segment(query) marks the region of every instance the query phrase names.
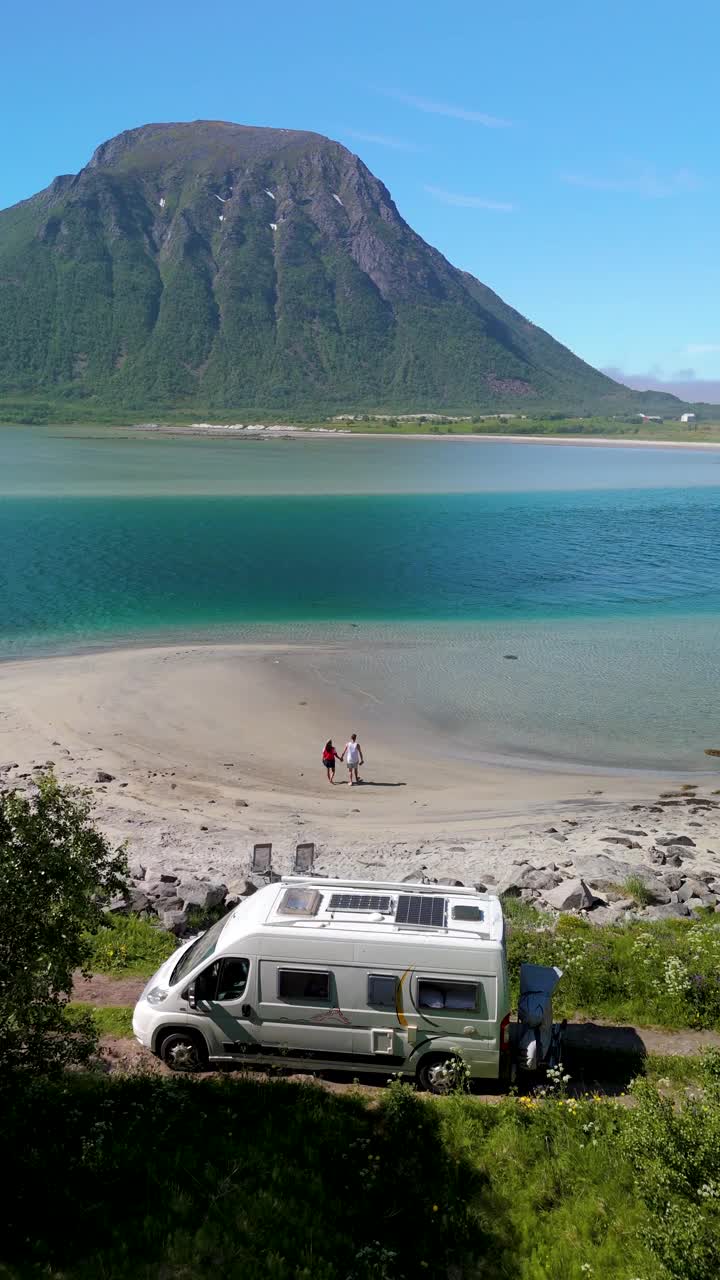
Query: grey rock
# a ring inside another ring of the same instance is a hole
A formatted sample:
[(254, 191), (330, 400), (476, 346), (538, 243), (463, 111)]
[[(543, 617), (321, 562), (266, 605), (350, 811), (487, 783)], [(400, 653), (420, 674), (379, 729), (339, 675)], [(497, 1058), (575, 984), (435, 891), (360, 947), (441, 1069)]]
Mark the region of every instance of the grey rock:
[(179, 883), (179, 876), (174, 873), (162, 870), (156, 866), (146, 867), (145, 878), (148, 882), (153, 882), (157, 881), (173, 885)]
[(675, 903), (659, 904), (648, 907), (643, 914), (644, 918), (656, 920), (684, 917), (688, 915), (688, 909), (686, 903)]
[(611, 857), (605, 854), (576, 857), (575, 864), (577, 875), (591, 885), (621, 882), (632, 874), (637, 874), (638, 866)]
[(125, 914), (129, 911), (128, 900), (124, 894), (118, 894), (111, 899), (107, 905), (106, 910), (113, 914)]
[(187, 930), (188, 925), (186, 912), (183, 910), (170, 910), (163, 912), (162, 919), (163, 926), (169, 931), (180, 937), (184, 935)]
[(114, 775), (102, 770), (97, 770), (95, 777), (95, 781), (98, 783), (108, 783), (114, 781)]
[(625, 909), (618, 904), (608, 905), (609, 906), (598, 905), (589, 910), (587, 918), (592, 925), (599, 926), (616, 924), (623, 921), (625, 916)]
[(227, 912), (234, 910), (239, 905), (242, 900), (240, 897), (229, 893), (224, 900), (224, 906)]
[(222, 883), (204, 882), (197, 879), (179, 884), (176, 895), (182, 900), (184, 908), (194, 907), (202, 911), (209, 910), (221, 904), (227, 893), (227, 886)]
[(134, 888), (129, 890), (128, 899), (128, 910), (134, 914), (141, 914), (146, 912), (150, 905), (149, 899), (147, 895), (139, 889)]
[(242, 808), (249, 807), (247, 801), (242, 799), (236, 799), (234, 803), (235, 803), (235, 807)]
[(139, 887), (143, 890), (150, 899), (163, 902), (178, 896), (177, 888), (176, 884), (163, 881), (143, 881)]
[(676, 846), (695, 847), (695, 842), (691, 837), (682, 835), (673, 835), (669, 836), (656, 838), (657, 845), (664, 846)]
[(601, 836), (603, 843), (619, 844), (629, 850), (641, 848), (641, 846), (637, 841), (633, 841), (630, 837), (624, 836)]
[(684, 873), (674, 869), (663, 872), (663, 879), (668, 888), (672, 891), (678, 891), (684, 881)]
[(691, 897), (703, 897), (706, 892), (705, 884), (697, 879), (687, 879), (678, 890), (678, 895), (680, 902), (688, 902)]
[(145, 878), (146, 871), (146, 867), (139, 862), (135, 862), (129, 865), (129, 872), (132, 880), (140, 881)]
[(553, 871), (547, 870), (541, 868), (535, 869), (530, 868), (523, 872), (523, 881), (522, 885), (523, 889), (537, 890), (541, 891), (550, 889), (555, 887), (562, 882), (562, 877)]
[[(228, 895), (238, 897), (238, 899), (248, 897), (257, 892), (257, 887), (252, 880), (243, 878), (229, 882), (227, 887)], [(418, 874), (422, 875), (422, 871)]]
[(545, 898), (549, 905), (559, 911), (575, 909), (590, 909), (595, 901), (594, 895), (582, 879), (577, 879), (564, 882), (546, 893)]
[(655, 865), (664, 866), (667, 860), (666, 851), (656, 846), (651, 848), (648, 855), (651, 863)]

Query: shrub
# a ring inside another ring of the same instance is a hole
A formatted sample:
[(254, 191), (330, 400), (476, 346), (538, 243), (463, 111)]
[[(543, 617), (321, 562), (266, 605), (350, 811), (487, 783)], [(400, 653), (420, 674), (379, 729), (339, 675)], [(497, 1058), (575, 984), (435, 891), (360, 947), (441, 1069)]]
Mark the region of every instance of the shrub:
[(74, 969), (85, 969), (89, 955), (88, 934), (99, 926), (103, 916), (101, 902), (122, 889), (127, 871), (124, 850), (112, 850), (90, 821), (90, 799), (86, 793), (59, 785), (51, 773), (40, 778), (36, 795), (29, 797), (13, 790), (0, 796), (0, 1072), (20, 1066), (35, 1071), (51, 1071), (72, 1062), (87, 1061), (96, 1045), (95, 1025), (89, 1014), (68, 1018), (67, 1007)]
[(175, 937), (150, 920), (137, 916), (112, 915), (106, 912), (98, 929), (87, 937), (87, 965), (94, 972), (99, 972), (148, 977), (171, 955), (177, 944)]

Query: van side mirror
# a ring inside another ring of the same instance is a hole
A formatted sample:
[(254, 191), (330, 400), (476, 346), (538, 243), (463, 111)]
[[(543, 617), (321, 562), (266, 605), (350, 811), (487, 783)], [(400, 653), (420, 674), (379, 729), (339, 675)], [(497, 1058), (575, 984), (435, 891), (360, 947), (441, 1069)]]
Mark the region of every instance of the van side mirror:
[(197, 1007), (196, 998), (196, 986), (193, 981), (187, 988), (183, 994), (190, 1008), (194, 1009)]

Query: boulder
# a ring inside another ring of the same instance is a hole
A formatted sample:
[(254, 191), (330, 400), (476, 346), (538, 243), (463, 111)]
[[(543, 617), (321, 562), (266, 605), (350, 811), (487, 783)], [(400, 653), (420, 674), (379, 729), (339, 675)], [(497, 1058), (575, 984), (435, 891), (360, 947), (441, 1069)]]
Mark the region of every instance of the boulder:
[(227, 889), (228, 896), (238, 897), (238, 899), (248, 897), (256, 892), (258, 886), (248, 879), (243, 878), (229, 882)]
[(627, 906), (617, 903), (608, 906), (598, 905), (589, 910), (587, 918), (591, 924), (597, 926), (620, 924), (624, 919)]
[(134, 914), (141, 914), (147, 912), (151, 905), (148, 896), (142, 890), (135, 888), (130, 888), (127, 901), (128, 907), (128, 911)]
[(161, 882), (173, 885), (179, 883), (179, 876), (173, 873), (165, 871), (156, 866), (146, 868), (145, 875), (145, 880), (149, 882)]
[(689, 914), (686, 903), (674, 903), (658, 904), (648, 907), (643, 914), (644, 918), (658, 920), (684, 917)]
[(684, 881), (684, 874), (680, 871), (675, 869), (667, 870), (662, 873), (663, 879), (668, 888), (672, 891), (679, 891)]
[(682, 835), (669, 835), (671, 836), (659, 837), (656, 838), (656, 844), (660, 846), (674, 846), (695, 847), (695, 842), (691, 837)]
[(714, 903), (714, 897), (708, 894), (707, 888), (704, 882), (694, 878), (687, 878), (678, 891), (678, 897), (681, 902), (687, 902), (692, 898), (707, 899)]
[(651, 848), (648, 855), (650, 862), (655, 865), (664, 866), (667, 860), (666, 851), (656, 846)]
[(108, 783), (114, 781), (114, 775), (102, 770), (97, 770), (95, 777), (95, 781), (98, 783)]
[(559, 911), (577, 909), (590, 909), (595, 901), (595, 897), (585, 882), (581, 879), (565, 881), (545, 894), (545, 899), (552, 908)]
[(607, 883), (620, 883), (629, 876), (638, 872), (637, 864), (632, 864), (604, 854), (576, 857), (574, 865), (578, 876), (584, 880), (590, 885), (599, 885)]
[(179, 937), (183, 936), (187, 930), (188, 925), (186, 912), (183, 910), (169, 910), (163, 912), (161, 919), (164, 928), (173, 933)]
[(146, 870), (145, 866), (138, 862), (129, 864), (129, 873), (132, 880), (137, 881), (141, 881), (145, 878)]
[(629, 837), (620, 835), (621, 836), (605, 836), (601, 837), (603, 843), (619, 844), (629, 850), (641, 848), (640, 844)]
[(556, 872), (548, 869), (536, 868), (523, 869), (522, 878), (522, 888), (525, 890), (535, 890), (544, 891), (555, 887), (562, 881), (562, 877)]
[(227, 885), (219, 882), (208, 882), (197, 880), (191, 880), (177, 885), (177, 895), (181, 900), (185, 909), (192, 907), (202, 911), (210, 910), (222, 904), (227, 893)]
[(694, 897), (687, 900), (685, 905), (691, 914), (703, 907), (715, 907), (715, 898), (707, 894), (702, 897)]

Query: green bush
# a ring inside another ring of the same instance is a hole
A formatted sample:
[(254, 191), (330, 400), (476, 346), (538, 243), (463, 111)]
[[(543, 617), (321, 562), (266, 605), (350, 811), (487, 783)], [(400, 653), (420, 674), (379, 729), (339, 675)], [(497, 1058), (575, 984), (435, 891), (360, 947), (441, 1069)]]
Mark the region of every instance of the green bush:
[(113, 851), (90, 822), (91, 804), (88, 794), (59, 784), (51, 773), (39, 778), (37, 792), (31, 796), (11, 790), (0, 795), (0, 1072), (20, 1067), (32, 1071), (52, 1071), (70, 1063), (87, 1061), (95, 1048), (96, 1034), (92, 1018), (85, 1015), (68, 1020), (67, 1007), (75, 969), (87, 970), (90, 950), (88, 936), (102, 921), (101, 902), (124, 887), (127, 866), (123, 849)]
[(526, 961), (559, 966), (564, 972), (553, 1003), (558, 1014), (570, 1016), (577, 1011), (640, 1025), (656, 1024), (672, 1027), (720, 1028), (720, 921), (717, 916), (687, 920), (637, 922), (624, 926), (593, 926), (583, 917), (561, 916), (556, 925), (510, 924), (508, 947), (510, 972), (517, 1000), (520, 964)]
[(123, 976), (149, 977), (170, 956), (177, 945), (175, 937), (145, 917), (105, 913), (98, 928), (87, 937), (87, 964), (92, 971)]

